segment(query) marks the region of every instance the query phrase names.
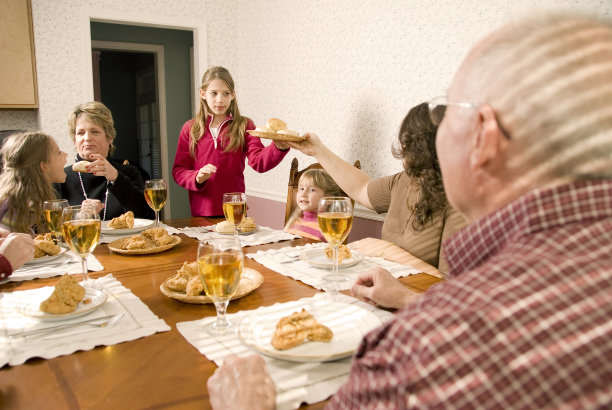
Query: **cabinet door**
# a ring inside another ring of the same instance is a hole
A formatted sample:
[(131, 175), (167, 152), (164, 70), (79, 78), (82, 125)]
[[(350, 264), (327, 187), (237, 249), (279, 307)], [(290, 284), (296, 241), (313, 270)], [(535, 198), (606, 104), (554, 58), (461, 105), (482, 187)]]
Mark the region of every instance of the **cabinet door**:
[(37, 88), (33, 29), (31, 13), (31, 0), (0, 0), (0, 108), (14, 108), (31, 109), (38, 108)]

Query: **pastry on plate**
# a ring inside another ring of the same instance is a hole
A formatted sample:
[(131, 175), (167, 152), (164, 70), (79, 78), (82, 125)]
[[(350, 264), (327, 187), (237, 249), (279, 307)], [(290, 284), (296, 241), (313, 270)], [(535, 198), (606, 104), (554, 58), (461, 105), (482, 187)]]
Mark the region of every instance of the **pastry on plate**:
[(115, 229), (129, 229), (134, 227), (134, 215), (132, 211), (129, 211), (121, 215), (112, 219), (108, 222), (107, 227)]
[(273, 132), (277, 132), (280, 130), (285, 130), (287, 127), (287, 123), (277, 118), (269, 118), (267, 122), (267, 128), (271, 129)]
[(321, 324), (315, 319), (313, 315), (303, 308), (301, 312), (294, 312), (289, 316), (281, 318), (277, 324), (273, 335), (271, 341), (272, 346), (278, 350), (285, 350), (293, 348), (302, 344), (307, 340), (311, 341), (328, 342), (332, 340), (333, 336), (333, 332), (327, 327)]
[(176, 275), (166, 281), (166, 285), (170, 290), (180, 292), (184, 291), (188, 296), (197, 296), (203, 293), (204, 289), (199, 276), (197, 262), (185, 262), (179, 270), (178, 270)]
[(48, 233), (43, 235), (39, 235), (34, 238), (34, 244), (35, 248), (34, 253), (34, 258), (40, 258), (40, 257), (57, 255), (62, 249), (54, 243), (51, 233)]
[[(345, 259), (349, 259), (351, 256), (351, 252), (349, 248), (345, 245), (343, 244), (339, 246), (338, 251), (338, 263), (340, 264)], [(327, 257), (331, 260), (333, 259), (333, 249), (331, 245), (325, 249), (325, 253)]]
[(138, 235), (131, 236), (121, 244), (121, 249), (128, 250), (141, 250), (155, 248), (173, 243), (174, 239), (168, 233), (164, 228), (152, 228), (143, 231)]
[(89, 172), (88, 167), (90, 163), (91, 162), (87, 161), (84, 160), (82, 161), (75, 162), (72, 166), (73, 171), (78, 172), (87, 173)]
[[(244, 217), (237, 229), (242, 232), (250, 232), (256, 230), (257, 226), (253, 218), (249, 217)], [(229, 221), (223, 221), (216, 224), (215, 228), (216, 232), (223, 233), (234, 233), (234, 227)]]
[(86, 291), (73, 277), (67, 274), (64, 274), (56, 286), (50, 297), (41, 303), (40, 310), (44, 312), (56, 314), (61, 314), (73, 312), (76, 308), (79, 302), (84, 298)]

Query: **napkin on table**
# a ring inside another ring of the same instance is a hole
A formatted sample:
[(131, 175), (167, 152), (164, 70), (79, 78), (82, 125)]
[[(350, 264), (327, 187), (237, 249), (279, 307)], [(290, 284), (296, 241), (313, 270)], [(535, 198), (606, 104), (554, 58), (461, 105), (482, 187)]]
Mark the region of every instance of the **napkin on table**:
[[(242, 247), (250, 246), (254, 246), (263, 244), (295, 239), (301, 237), (280, 230), (276, 230), (271, 228), (260, 226), (257, 232), (247, 235), (239, 235), (240, 242)], [(225, 234), (221, 234), (214, 231), (214, 225), (209, 227), (186, 227), (178, 229), (186, 235), (199, 240), (207, 241), (215, 238), (226, 237), (229, 235)]]
[[(12, 273), (5, 282), (21, 281), (30, 280), (37, 278), (48, 278), (57, 276), (61, 276), (65, 273), (72, 274), (77, 274), (82, 273), (82, 269), (81, 258), (76, 254), (69, 250), (56, 259), (44, 263), (28, 265), (23, 266)], [(104, 268), (94, 255), (90, 254), (87, 258), (87, 263), (88, 271), (102, 271)]]
[[(0, 293), (0, 367), (7, 364), (18, 365), (33, 357), (41, 357), (47, 359), (69, 354), (79, 350), (90, 350), (99, 345), (111, 345), (151, 335), (157, 332), (169, 331), (170, 327), (155, 315), (151, 311), (142, 301), (110, 274), (100, 278), (88, 280), (82, 284), (106, 292), (108, 296), (106, 302), (97, 309), (86, 315), (71, 319), (52, 321), (44, 321), (22, 314), (30, 305), (39, 303), (51, 293), (53, 287), (46, 287), (22, 291)], [(51, 334), (22, 337), (8, 337), (27, 331), (111, 315), (123, 313), (120, 320), (112, 327), (102, 327), (82, 326), (59, 330)]]

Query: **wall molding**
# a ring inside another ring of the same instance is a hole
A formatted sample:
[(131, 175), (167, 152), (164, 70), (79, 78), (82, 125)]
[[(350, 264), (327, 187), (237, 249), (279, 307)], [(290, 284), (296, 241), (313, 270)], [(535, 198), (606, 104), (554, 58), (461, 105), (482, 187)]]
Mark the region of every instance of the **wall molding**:
[[(286, 204), (286, 194), (280, 194), (277, 192), (260, 189), (246, 189), (246, 194), (252, 196)], [(356, 204), (354, 211), (354, 216), (361, 218), (377, 221), (384, 221), (387, 213), (379, 214), (360, 205)]]

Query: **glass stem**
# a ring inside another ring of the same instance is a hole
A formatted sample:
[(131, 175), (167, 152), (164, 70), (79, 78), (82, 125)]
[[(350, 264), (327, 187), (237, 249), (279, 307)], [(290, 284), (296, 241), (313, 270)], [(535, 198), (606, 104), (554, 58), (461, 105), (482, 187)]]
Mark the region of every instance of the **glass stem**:
[(227, 327), (226, 311), (229, 301), (226, 301), (222, 302), (215, 302), (215, 305), (217, 313), (216, 325), (214, 326), (218, 329), (222, 329), (226, 327)]
[(159, 211), (155, 211), (155, 227), (158, 228), (159, 226)]
[(87, 260), (87, 254), (85, 257), (81, 256), (81, 260), (83, 273), (83, 279), (84, 281), (88, 279), (88, 275)]
[(332, 248), (332, 252), (333, 264), (333, 274), (336, 275), (338, 274), (338, 264), (339, 266), (338, 257), (338, 250), (339, 246), (338, 245), (334, 245)]

